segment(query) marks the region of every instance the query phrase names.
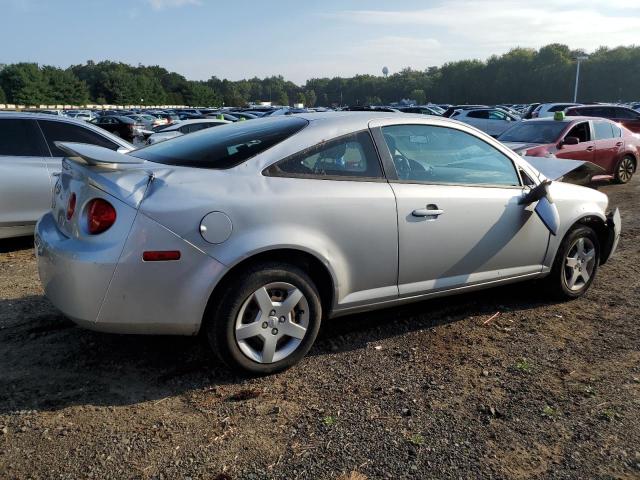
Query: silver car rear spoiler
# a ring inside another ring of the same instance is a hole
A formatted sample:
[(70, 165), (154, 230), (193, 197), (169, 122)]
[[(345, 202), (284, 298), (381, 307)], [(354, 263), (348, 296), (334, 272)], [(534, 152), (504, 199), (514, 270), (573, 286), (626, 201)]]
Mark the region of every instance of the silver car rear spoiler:
[(144, 160), (122, 153), (117, 152), (104, 147), (82, 143), (54, 141), (54, 145), (67, 154), (67, 159), (92, 166), (122, 164), (139, 164), (144, 163)]

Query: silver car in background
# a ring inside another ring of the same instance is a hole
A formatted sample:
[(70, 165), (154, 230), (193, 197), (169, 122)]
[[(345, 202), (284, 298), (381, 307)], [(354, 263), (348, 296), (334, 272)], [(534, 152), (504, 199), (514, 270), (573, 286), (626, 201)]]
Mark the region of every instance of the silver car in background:
[(83, 327), (106, 332), (194, 335), (202, 331), (219, 357), (232, 368), (259, 374), (276, 372), (297, 363), (313, 345), (322, 319), (541, 277), (552, 295), (569, 300), (586, 293), (598, 269), (615, 250), (620, 231), (619, 211), (607, 214), (608, 198), (599, 191), (548, 180), (541, 171), (491, 137), (467, 125), (447, 119), (407, 114), (362, 112), (334, 112), (271, 117), (212, 128), (122, 155), (99, 147), (66, 143), (58, 146), (69, 154), (55, 190), (53, 209), (38, 222), (35, 239), (39, 271), (46, 295), (63, 313)]
[(0, 238), (5, 238), (32, 234), (36, 221), (51, 207), (51, 197), (56, 175), (60, 173), (62, 160), (64, 153), (54, 145), (56, 141), (67, 141), (88, 143), (127, 153), (133, 149), (132, 145), (102, 129), (80, 120), (46, 114), (22, 113), (0, 113)]

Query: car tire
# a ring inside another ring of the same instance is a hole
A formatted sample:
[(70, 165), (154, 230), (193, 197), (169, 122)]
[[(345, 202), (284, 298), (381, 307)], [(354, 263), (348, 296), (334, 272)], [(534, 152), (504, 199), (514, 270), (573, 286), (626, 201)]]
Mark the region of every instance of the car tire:
[(600, 260), (600, 246), (597, 235), (593, 229), (585, 225), (576, 225), (567, 233), (558, 249), (551, 272), (545, 280), (548, 293), (554, 298), (567, 300), (577, 298), (585, 294), (591, 285), (596, 275)]
[[(301, 269), (294, 265), (273, 262), (256, 265), (235, 275), (227, 282), (219, 296), (212, 300), (217, 304), (209, 308), (205, 324), (206, 337), (211, 348), (221, 361), (236, 372), (255, 375), (266, 375), (284, 370), (299, 362), (307, 353), (316, 339), (320, 326), (322, 315), (320, 296), (312, 279)], [(288, 310), (287, 299), (296, 304)], [(299, 294), (301, 300), (295, 301)], [(286, 334), (291, 333), (296, 337)]]
[(621, 159), (616, 165), (614, 175), (614, 179), (616, 183), (620, 184), (624, 184), (629, 182), (635, 172), (636, 168), (636, 163), (633, 157), (627, 155)]

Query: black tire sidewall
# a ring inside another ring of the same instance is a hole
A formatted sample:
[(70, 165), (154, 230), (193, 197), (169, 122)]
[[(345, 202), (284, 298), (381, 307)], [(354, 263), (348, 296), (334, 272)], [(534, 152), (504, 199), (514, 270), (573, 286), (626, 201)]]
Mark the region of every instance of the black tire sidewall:
[[(226, 286), (216, 307), (212, 308), (205, 324), (207, 338), (212, 349), (222, 362), (237, 372), (256, 375), (265, 375), (284, 370), (297, 363), (302, 359), (313, 345), (321, 324), (322, 310), (319, 294), (313, 281), (304, 271), (296, 266), (280, 263), (268, 263), (258, 265), (235, 276)], [(309, 304), (309, 324), (306, 335), (296, 350), (286, 358), (270, 364), (261, 364), (246, 357), (237, 344), (235, 338), (235, 322), (239, 310), (248, 297), (260, 287), (273, 282), (287, 282), (300, 289)]]
[[(577, 298), (585, 294), (589, 289), (596, 276), (600, 260), (600, 246), (598, 238), (594, 230), (586, 225), (579, 225), (573, 227), (565, 236), (557, 252), (552, 271), (548, 280), (548, 286), (555, 297), (559, 298), (570, 299)], [(564, 261), (573, 243), (580, 237), (585, 237), (592, 241), (595, 247), (596, 252), (594, 268), (589, 280), (583, 288), (577, 291), (570, 290), (566, 284), (564, 278)]]

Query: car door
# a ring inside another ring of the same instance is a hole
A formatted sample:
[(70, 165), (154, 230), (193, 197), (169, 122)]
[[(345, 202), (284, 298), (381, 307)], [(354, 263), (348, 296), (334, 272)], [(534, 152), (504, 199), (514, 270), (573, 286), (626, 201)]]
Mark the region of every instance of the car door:
[(489, 114), (488, 110), (479, 109), (477, 110), (463, 111), (462, 115), (456, 119), (473, 126), (483, 131), (487, 132), (487, 126)]
[(614, 125), (607, 120), (592, 120), (595, 149), (595, 153), (593, 162), (605, 169), (608, 174), (613, 174), (615, 166), (620, 156), (624, 151), (624, 143), (621, 138), (615, 138), (612, 126)]
[(510, 125), (511, 127), (512, 118), (505, 112), (496, 109), (488, 111), (488, 117), (485, 132), (492, 136), (496, 137), (506, 130)]
[(51, 184), (46, 165), (46, 158), (50, 156), (41, 133), (35, 120), (20, 118), (1, 118), (0, 123), (0, 229), (34, 225), (50, 206), (51, 200)]
[[(101, 146), (113, 150), (117, 150), (121, 146), (90, 128), (85, 126), (65, 121), (55, 120), (44, 120), (40, 119), (38, 123), (43, 134), (49, 150), (52, 154), (46, 159), (46, 163), (48, 174), (52, 177), (56, 177), (61, 170), (61, 165), (62, 159), (66, 154), (55, 145), (55, 141), (84, 143)], [(55, 180), (52, 180), (52, 184), (55, 184)]]
[[(573, 127), (572, 126), (561, 140), (554, 156), (560, 158), (589, 161), (593, 163), (595, 156), (595, 144), (592, 138), (591, 126), (589, 121), (584, 121), (576, 123)], [(580, 143), (573, 145), (565, 143), (565, 139), (569, 137), (577, 137)]]
[(394, 169), (389, 179), (397, 200), (399, 250), (398, 285), (400, 297), (408, 297), (437, 291), (540, 274), (549, 236), (547, 229), (533, 212), (533, 207), (519, 205), (524, 190), (516, 166), (506, 154), (468, 130), (434, 125), (402, 124), (381, 121), (372, 123), (381, 154), (386, 157), (385, 170)]
[(397, 299), (398, 238), (396, 204), (393, 192), (383, 175), (379, 159), (369, 131), (363, 130), (323, 142), (276, 163), (265, 170), (267, 189), (279, 193), (270, 197), (270, 211), (283, 212), (292, 220), (288, 227), (294, 236), (298, 232), (316, 231), (319, 238), (329, 246), (325, 256), (331, 259), (336, 271), (339, 294), (336, 302), (340, 308), (350, 308), (365, 304)]

